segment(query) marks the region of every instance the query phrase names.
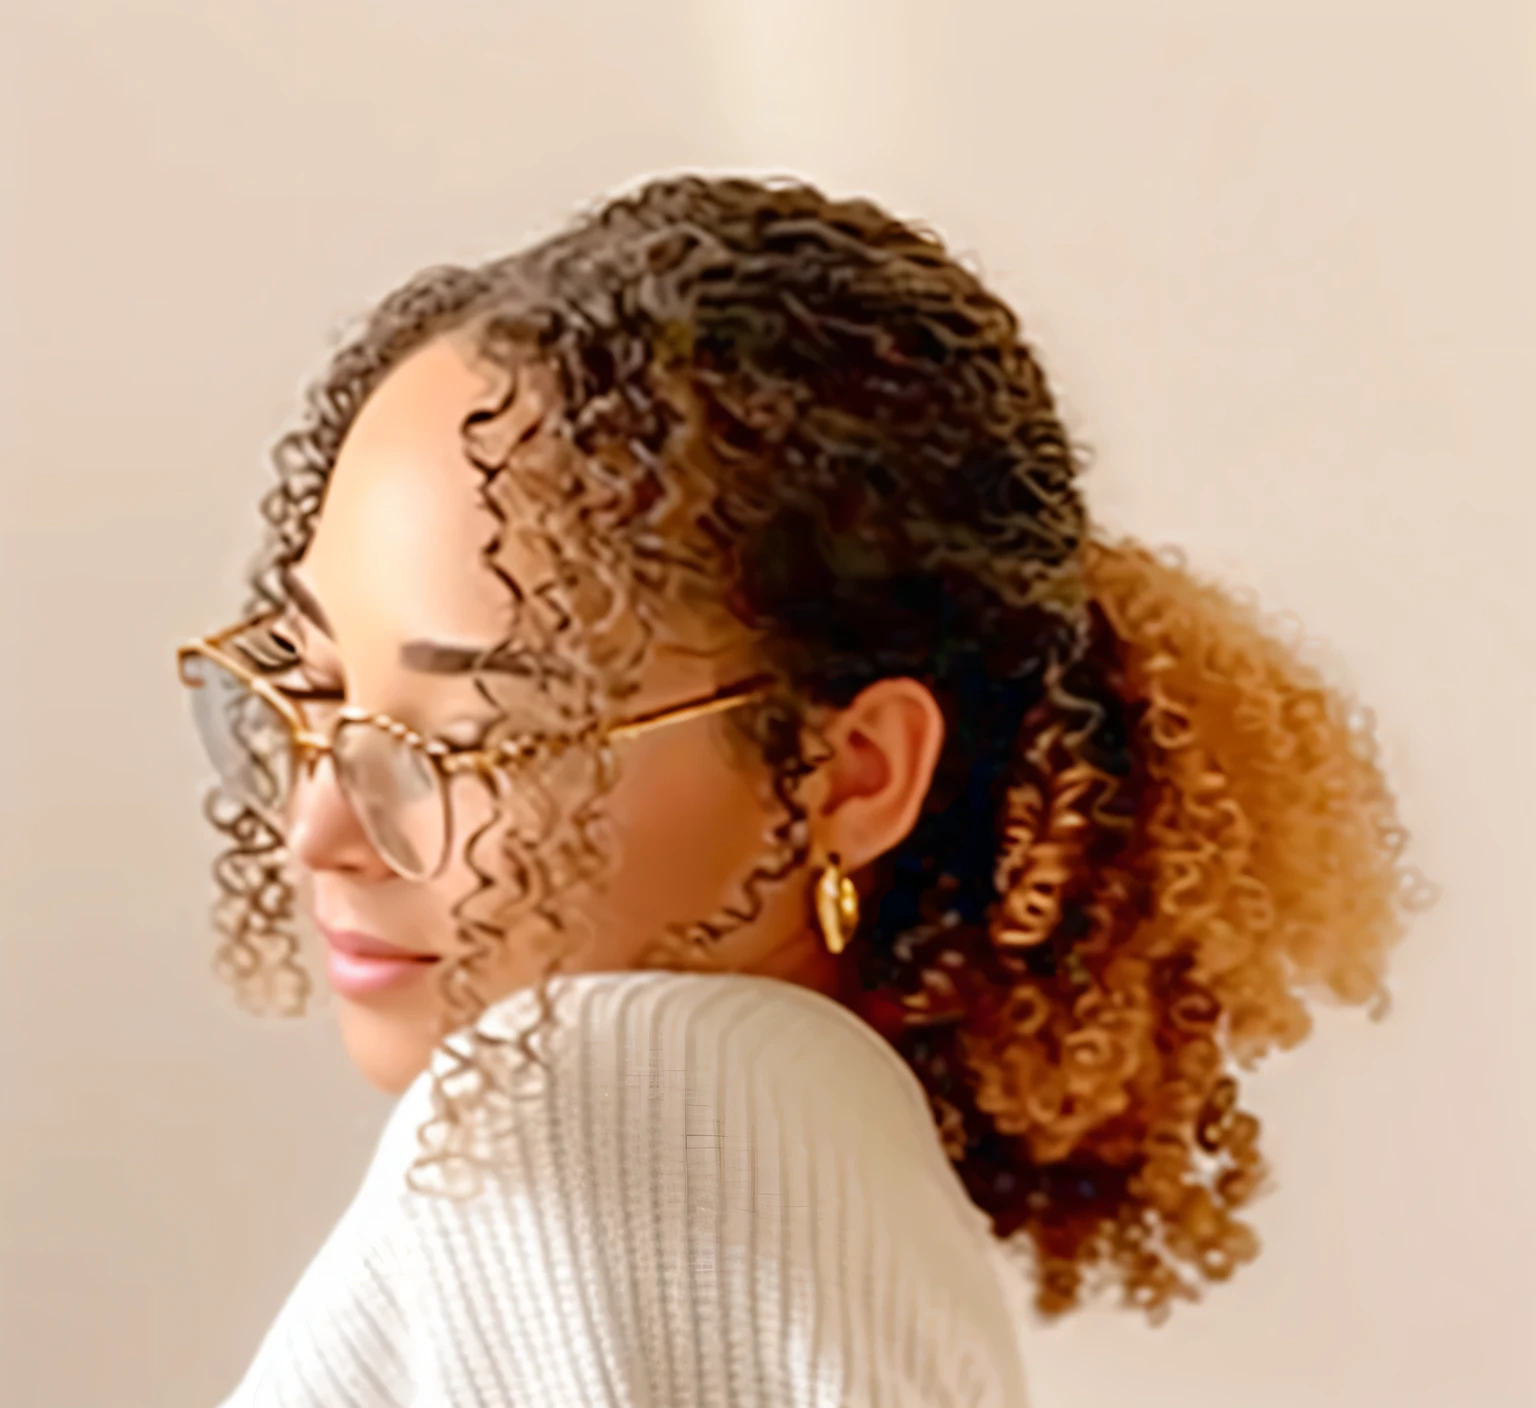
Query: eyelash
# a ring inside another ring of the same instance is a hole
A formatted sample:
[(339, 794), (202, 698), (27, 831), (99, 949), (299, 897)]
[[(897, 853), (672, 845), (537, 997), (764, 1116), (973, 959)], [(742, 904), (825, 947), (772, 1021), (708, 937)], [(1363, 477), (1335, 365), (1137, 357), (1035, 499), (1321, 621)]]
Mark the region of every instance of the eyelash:
[[(345, 691), (339, 688), (311, 684), (306, 680), (302, 683), (285, 683), (282, 677), (296, 675), (302, 679), (303, 662), (299, 645), (276, 628), (268, 628), (265, 641), (253, 641), (250, 652), (267, 675), (272, 686), (285, 698), (296, 703), (345, 703)], [(281, 658), (272, 659), (273, 654)]]
[(339, 689), (310, 686), (300, 687), (275, 682), (273, 687), (285, 698), (296, 703), (345, 703), (345, 692)]
[[(302, 653), (297, 643), (274, 629), (268, 629), (266, 641), (257, 643), (251, 652), (259, 665), (264, 665), (270, 685), (287, 700), (298, 705), (340, 705), (346, 703), (346, 691), (339, 687), (315, 685), (304, 678)], [(483, 745), (483, 729), (476, 729), (476, 740), (447, 739), (455, 749), (472, 752)], [(273, 659), (263, 645), (282, 657), (280, 662)], [(297, 676), (302, 682), (284, 683), (285, 677)]]

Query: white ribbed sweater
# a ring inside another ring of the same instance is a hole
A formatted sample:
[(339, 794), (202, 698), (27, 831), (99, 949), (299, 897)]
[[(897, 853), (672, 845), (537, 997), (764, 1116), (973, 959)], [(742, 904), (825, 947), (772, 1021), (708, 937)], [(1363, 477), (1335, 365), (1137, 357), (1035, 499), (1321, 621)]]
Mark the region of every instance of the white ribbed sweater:
[[(458, 1200), (408, 1191), (405, 1181), (431, 1103), (426, 1076), (405, 1095), (387, 1128), (361, 1190), (290, 1296), (227, 1408), (504, 1408), (1016, 1408), (1024, 1400), (1010, 1296), (991, 1234), (944, 1155), (917, 1079), (874, 1032), (833, 1001), (774, 979), (646, 973), (595, 975), (556, 982), (557, 1025), (544, 1047), (549, 1063), (475, 1196)], [(495, 1007), (482, 1020), (495, 1031), (526, 1031), (534, 1015), (526, 993)]]

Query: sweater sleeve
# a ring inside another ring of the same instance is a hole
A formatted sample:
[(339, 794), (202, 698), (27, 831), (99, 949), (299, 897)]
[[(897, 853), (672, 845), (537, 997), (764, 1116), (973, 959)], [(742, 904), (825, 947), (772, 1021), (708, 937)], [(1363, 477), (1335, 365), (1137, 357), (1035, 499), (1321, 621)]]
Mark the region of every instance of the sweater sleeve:
[[(295, 1292), (231, 1408), (392, 1403), (593, 1408), (1014, 1408), (1024, 1400), (1014, 1330), (991, 1236), (944, 1157), (916, 1079), (874, 1033), (831, 1001), (768, 979), (631, 973), (565, 980), (559, 986), (544, 1068), (495, 1145), (478, 1192), (457, 1198), (404, 1191), (416, 1131), (431, 1107), (425, 1079), (403, 1099), (358, 1201)], [(486, 1019), (513, 1034), (532, 1025), (532, 1001), (514, 998)]]

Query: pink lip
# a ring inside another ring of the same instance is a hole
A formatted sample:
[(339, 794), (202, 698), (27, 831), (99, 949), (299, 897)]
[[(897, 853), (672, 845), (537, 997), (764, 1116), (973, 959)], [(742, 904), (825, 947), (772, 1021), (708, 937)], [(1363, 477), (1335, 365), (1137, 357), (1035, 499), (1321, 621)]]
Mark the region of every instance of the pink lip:
[(439, 960), (435, 955), (416, 953), (357, 932), (332, 930), (320, 924), (320, 930), (327, 943), (327, 974), (331, 984), (342, 995), (352, 997), (365, 996), (416, 980)]

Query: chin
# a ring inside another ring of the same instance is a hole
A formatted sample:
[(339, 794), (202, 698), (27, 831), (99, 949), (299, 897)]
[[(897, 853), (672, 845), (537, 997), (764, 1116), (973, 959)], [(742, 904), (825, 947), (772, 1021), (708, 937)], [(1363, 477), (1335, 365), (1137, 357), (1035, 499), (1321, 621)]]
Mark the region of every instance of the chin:
[(367, 1082), (385, 1093), (400, 1094), (427, 1068), (435, 1045), (435, 1024), (428, 1018), (396, 1011), (381, 1010), (338, 997), (335, 1006), (343, 1043), (351, 1060)]

